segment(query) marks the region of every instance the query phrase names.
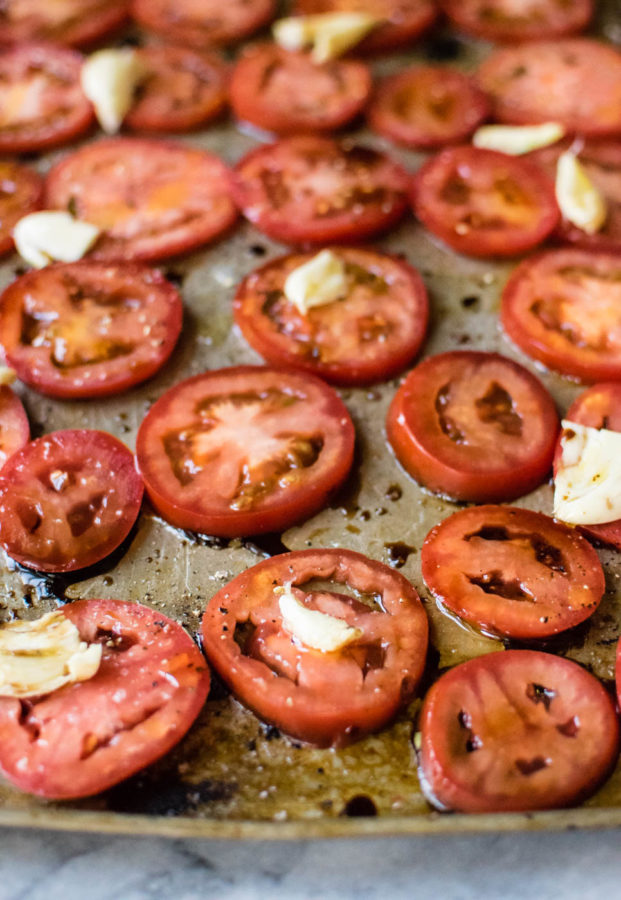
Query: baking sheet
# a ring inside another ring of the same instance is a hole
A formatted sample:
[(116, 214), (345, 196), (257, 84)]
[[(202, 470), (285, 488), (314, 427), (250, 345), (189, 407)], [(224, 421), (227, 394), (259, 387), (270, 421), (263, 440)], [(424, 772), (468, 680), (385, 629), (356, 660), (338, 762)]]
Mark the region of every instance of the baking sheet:
[[(170, 755), (143, 773), (96, 798), (70, 803), (41, 802), (0, 783), (0, 824), (182, 837), (285, 838), (596, 827), (621, 824), (621, 765), (605, 786), (580, 809), (546, 813), (466, 816), (431, 813), (419, 789), (411, 740), (418, 699), (389, 728), (342, 750), (319, 750), (301, 746), (260, 722), (216, 683), (203, 713), (186, 738)], [(33, 617), (79, 597), (108, 597), (143, 602), (173, 617), (196, 635), (207, 600), (232, 577), (270, 553), (312, 547), (347, 547), (397, 567), (419, 590), (430, 620), (432, 643), (425, 686), (444, 668), (484, 653), (503, 651), (502, 643), (479, 635), (442, 614), (424, 587), (420, 573), (420, 546), (430, 527), (459, 508), (420, 489), (400, 467), (385, 444), (382, 422), (399, 378), (386, 384), (340, 392), (355, 421), (358, 440), (357, 459), (350, 479), (330, 506), (300, 526), (255, 542), (198, 537), (174, 529), (145, 508), (133, 533), (114, 556), (79, 577), (39, 577), (0, 557), (0, 618)], [(74, 402), (50, 400), (19, 386), (35, 435), (66, 427), (100, 428), (112, 432), (133, 448), (137, 428), (149, 406), (172, 384), (202, 370), (261, 361), (232, 326), (231, 302), (236, 283), (256, 266), (285, 251), (243, 222), (226, 241), (161, 268), (180, 286), (186, 311), (183, 335), (171, 361), (156, 378), (118, 398)], [(500, 290), (513, 266), (464, 259), (445, 249), (410, 218), (377, 245), (405, 257), (420, 269), (431, 297), (431, 328), (421, 358), (454, 348), (497, 350), (539, 374), (563, 412), (580, 389), (567, 380), (542, 371), (508, 343), (497, 327)], [(621, 630), (620, 560), (618, 554), (601, 550), (608, 588), (600, 608), (588, 623), (543, 646), (582, 663), (607, 684), (613, 685), (616, 642)], [(486, 44), (455, 39), (449, 32), (436, 32), (416, 53), (375, 62), (375, 72), (391, 72), (410, 60), (446, 61), (468, 70), (489, 50)], [(181, 141), (213, 151), (232, 163), (258, 142), (257, 136), (239, 131), (228, 121)], [(621, 41), (621, 17), (615, 0), (603, 5), (598, 28), (611, 40)], [(401, 159), (413, 171), (424, 157), (396, 148), (360, 129), (354, 136)], [(551, 513), (553, 488), (548, 484), (518, 501), (518, 505)], [(0, 288), (22, 270), (16, 256), (0, 265)], [(41, 171), (69, 151), (64, 149), (39, 161)]]

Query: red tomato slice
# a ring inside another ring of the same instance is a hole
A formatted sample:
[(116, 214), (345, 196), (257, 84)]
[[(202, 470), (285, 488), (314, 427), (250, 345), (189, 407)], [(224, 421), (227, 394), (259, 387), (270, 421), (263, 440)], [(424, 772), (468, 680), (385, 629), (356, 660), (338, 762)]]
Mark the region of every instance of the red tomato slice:
[(241, 536), (283, 529), (315, 513), (347, 476), (353, 459), (354, 428), (346, 408), (335, 392), (318, 379), (306, 374), (261, 367), (240, 366), (203, 373), (174, 386), (157, 401), (141, 424), (137, 438), (137, 460), (152, 504), (166, 520), (181, 528), (219, 536)]
[(588, 797), (608, 775), (618, 756), (619, 730), (614, 704), (599, 681), (571, 660), (536, 651), (513, 650), (481, 656), (453, 668), (436, 682), (426, 697), (421, 716), (422, 744), (420, 754), (421, 783), (428, 789), (430, 801), (440, 808), (471, 812), (532, 810), (570, 806)]
[(442, 9), (456, 27), (468, 34), (491, 41), (509, 42), (539, 40), (564, 36), (582, 31), (588, 25), (593, 13), (593, 0), (521, 0), (517, 3), (513, 0), (441, 0)]
[(83, 261), (72, 264), (61, 264), (31, 271), (14, 281), (0, 297), (0, 340), (9, 363), (17, 372), (20, 379), (46, 395), (65, 398), (92, 397), (118, 393), (152, 376), (170, 356), (180, 333), (183, 313), (181, 298), (173, 286), (158, 272), (133, 264), (110, 264)]
[(78, 629), (84, 642), (102, 644), (103, 651), (99, 669), (91, 679), (64, 687), (42, 697), (22, 699), (0, 698), (0, 768), (5, 776), (21, 790), (51, 799), (69, 799), (96, 794), (123, 780), (161, 757), (179, 742), (195, 720), (207, 697), (211, 677), (203, 655), (180, 625), (158, 612), (136, 603), (98, 599), (77, 601), (61, 609)]
[(279, 134), (287, 134), (335, 130), (348, 123), (360, 113), (367, 101), (371, 90), (371, 77), (368, 67), (359, 61), (349, 60), (336, 60), (320, 65), (313, 62), (309, 54), (285, 50), (274, 44), (264, 44), (250, 49), (238, 60), (233, 73), (230, 89), (231, 104), (236, 117), (261, 129)]
[(13, 162), (0, 160), (0, 256), (12, 251), (14, 245), (12, 235), (13, 228), (20, 218), (40, 207), (43, 190), (43, 181), (40, 175), (32, 169)]
[(386, 230), (402, 218), (407, 207), (406, 192), (410, 181), (402, 167), (380, 152), (367, 147), (336, 142), (326, 137), (296, 136), (254, 149), (239, 162), (234, 173), (233, 196), (246, 217), (268, 236), (286, 243), (325, 243), (343, 240), (359, 240)]
[(394, 397), (387, 417), (387, 436), (399, 461), (416, 480), (433, 491), (458, 499), (481, 503), (506, 501), (524, 495), (541, 483), (551, 468), (559, 425), (554, 402), (542, 384), (522, 366), (497, 354), (457, 350), (428, 358), (409, 374)]
[(86, 567), (102, 559), (118, 547), (129, 533), (138, 515), (143, 495), (143, 485), (135, 468), (133, 455), (119, 440), (104, 432), (89, 430), (65, 430), (52, 433), (27, 444), (9, 458), (0, 472), (0, 542), (9, 556), (25, 566), (47, 572), (66, 572)]
[(284, 295), (284, 284), (290, 272), (312, 258), (313, 254), (294, 254), (274, 260), (249, 275), (238, 288), (234, 303), (235, 321), (250, 344), (272, 364), (290, 366), (313, 372), (328, 381), (343, 384), (362, 384), (387, 379), (401, 371), (419, 350), (426, 332), (429, 305), (426, 290), (418, 272), (405, 262), (373, 250), (353, 248), (335, 248), (334, 252), (344, 261), (349, 288), (346, 297), (329, 304), (311, 309), (304, 315)]
[(462, 146), (444, 150), (429, 160), (416, 174), (412, 192), (412, 203), (417, 216), (429, 230), (457, 252), (476, 257), (505, 257), (523, 253), (541, 243), (557, 226), (560, 216), (553, 188), (545, 174), (537, 165), (527, 160), (469, 146)]
[(149, 73), (137, 90), (137, 99), (124, 120), (124, 126), (135, 131), (158, 132), (185, 132), (207, 124), (221, 113), (227, 101), (227, 68), (223, 62), (214, 56), (210, 57), (181, 47), (159, 46), (137, 49), (137, 55)]
[(294, 8), (297, 13), (305, 15), (335, 12), (361, 12), (370, 14), (385, 22), (375, 29), (356, 47), (356, 51), (375, 53), (388, 51), (399, 48), (409, 48), (413, 42), (423, 34), (434, 22), (438, 12), (436, 0), (295, 0)]
[(225, 3), (214, 0), (132, 0), (131, 11), (138, 24), (161, 35), (167, 40), (180, 45), (201, 49), (207, 47), (239, 42), (269, 23), (275, 14), (275, 0), (229, 0)]
[(487, 98), (467, 75), (447, 67), (431, 66), (415, 66), (384, 79), (379, 83), (367, 113), (368, 121), (372, 129), (398, 143), (415, 148), (434, 148), (467, 140), (472, 133), (489, 115), (489, 104)]
[(30, 429), (26, 412), (20, 399), (8, 386), (0, 386), (0, 467), (2, 467), (8, 458), (20, 449), (29, 441)]
[(508, 336), (528, 355), (551, 369), (584, 382), (603, 380), (621, 380), (621, 258), (617, 255), (570, 248), (547, 252), (523, 262), (515, 271), (505, 286), (501, 307), (501, 322)]
[(232, 226), (238, 214), (230, 197), (228, 170), (222, 161), (214, 155), (172, 142), (142, 140), (138, 138), (118, 138), (100, 141), (83, 147), (54, 166), (47, 176), (45, 205), (49, 208), (67, 209), (81, 219), (98, 226), (104, 231), (90, 256), (95, 259), (152, 261), (187, 252), (216, 239)]
[(497, 50), (484, 61), (478, 72), (479, 84), (491, 97), (495, 117), (502, 122), (521, 124), (531, 124), (553, 120), (565, 126), (568, 131), (590, 136), (621, 134), (621, 54), (612, 46), (592, 40), (579, 38), (547, 42), (541, 41)]
[[(383, 564), (348, 550), (321, 549), (289, 553), (267, 559), (236, 577), (209, 601), (202, 623), (203, 646), (210, 661), (239, 698), (261, 718), (281, 728), (288, 735), (319, 746), (347, 744), (365, 734), (382, 728), (413, 695), (425, 666), (428, 632), (426, 615), (415, 589), (403, 576)], [(362, 631), (362, 636), (343, 649), (325, 653), (305, 646), (285, 630), (275, 589), (291, 582), (293, 593), (308, 607), (339, 618)], [(317, 580), (329, 587), (316, 587)]]
[(59, 44), (81, 47), (95, 43), (118, 29), (128, 17), (128, 0), (44, 0), (3, 0), (0, 12), (0, 42), (52, 41)]
[(80, 88), (80, 71), (83, 59), (79, 53), (62, 47), (49, 44), (21, 44), (4, 50), (0, 56), (0, 153), (20, 153), (41, 151), (73, 140), (88, 130), (94, 122), (93, 108)]
[(483, 506), (459, 511), (432, 529), (426, 538), (421, 552), (422, 574), (428, 587), (447, 610), (490, 635), (525, 640), (546, 638), (578, 625), (594, 613), (605, 590), (605, 576), (597, 553), (578, 532), (542, 514), (523, 509), (500, 506)]

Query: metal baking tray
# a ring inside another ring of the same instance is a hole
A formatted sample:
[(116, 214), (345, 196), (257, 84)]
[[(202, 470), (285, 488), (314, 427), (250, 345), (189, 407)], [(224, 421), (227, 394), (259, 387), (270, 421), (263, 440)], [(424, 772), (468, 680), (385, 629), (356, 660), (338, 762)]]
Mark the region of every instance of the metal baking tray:
[[(419, 700), (414, 701), (392, 726), (345, 749), (312, 749), (288, 740), (239, 705), (218, 682), (203, 712), (181, 745), (154, 766), (98, 797), (76, 802), (44, 802), (0, 783), (0, 825), (189, 837), (288, 839), (314, 837), (608, 827), (621, 824), (621, 764), (595, 796), (578, 809), (530, 814), (460, 815), (431, 812), (420, 791), (411, 739)], [(478, 655), (503, 650), (503, 644), (466, 629), (440, 612), (422, 583), (419, 550), (428, 530), (458, 507), (420, 489), (395, 461), (385, 442), (382, 422), (398, 381), (341, 392), (357, 428), (357, 455), (351, 478), (329, 507), (299, 526), (258, 541), (222, 540), (188, 534), (167, 525), (146, 507), (124, 547), (91, 571), (71, 577), (39, 577), (0, 557), (0, 618), (33, 617), (79, 597), (107, 597), (142, 602), (172, 616), (195, 635), (208, 598), (238, 573), (270, 553), (314, 547), (347, 547), (397, 567), (420, 591), (431, 625), (432, 646), (425, 683), (429, 684), (439, 670)], [(285, 249), (242, 222), (227, 240), (161, 268), (182, 291), (186, 312), (182, 338), (169, 364), (149, 383), (116, 398), (74, 402), (50, 400), (19, 386), (35, 435), (69, 426), (106, 429), (133, 447), (137, 427), (152, 402), (177, 381), (206, 369), (261, 361), (232, 326), (231, 302), (236, 283), (254, 268)], [(411, 217), (377, 245), (405, 257), (420, 269), (430, 294), (432, 318), (422, 357), (455, 348), (496, 350), (526, 365), (541, 378), (563, 412), (580, 389), (570, 381), (540, 370), (506, 341), (499, 329), (497, 315), (501, 289), (514, 264), (493, 264), (463, 258), (441, 247)], [(616, 553), (601, 550), (608, 588), (600, 608), (586, 624), (544, 646), (579, 662), (608, 684), (613, 685), (616, 644), (621, 628), (620, 560)], [(460, 39), (440, 29), (412, 53), (376, 61), (374, 69), (383, 75), (413, 60), (447, 62), (468, 70), (489, 51), (489, 45)], [(215, 152), (231, 163), (257, 143), (257, 136), (241, 132), (229, 121), (180, 140)], [(616, 0), (609, 0), (601, 9), (595, 31), (621, 44), (621, 17)], [(414, 171), (422, 159), (360, 129), (350, 133), (366, 143), (387, 150)], [(518, 501), (518, 505), (551, 513), (552, 487), (548, 483)], [(15, 255), (0, 266), (0, 288), (22, 271)], [(70, 150), (63, 150), (38, 161), (42, 171)]]

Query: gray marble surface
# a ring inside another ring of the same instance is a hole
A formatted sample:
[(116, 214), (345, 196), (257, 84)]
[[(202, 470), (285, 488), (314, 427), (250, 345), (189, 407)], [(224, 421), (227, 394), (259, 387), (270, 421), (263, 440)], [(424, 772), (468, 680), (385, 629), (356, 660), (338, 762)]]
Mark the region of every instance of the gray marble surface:
[(220, 900), (354, 900), (427, 900), (496, 900), (568, 898), (597, 899), (621, 897), (621, 831), (502, 835), (461, 838), (420, 838), (294, 843), (232, 843), (108, 837), (19, 830), (0, 831), (0, 899), (7, 900), (142, 900), (213, 898)]

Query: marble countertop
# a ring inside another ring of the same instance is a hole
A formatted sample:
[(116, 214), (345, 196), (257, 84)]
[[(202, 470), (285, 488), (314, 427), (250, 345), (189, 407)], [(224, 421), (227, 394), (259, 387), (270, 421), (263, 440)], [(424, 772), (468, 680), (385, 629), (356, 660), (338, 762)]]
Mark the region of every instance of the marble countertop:
[(131, 838), (6, 829), (0, 833), (0, 900), (143, 900), (216, 898), (220, 900), (329, 900), (472, 900), (522, 900), (526, 894), (541, 900), (552, 898), (591, 900), (618, 895), (621, 872), (620, 831), (511, 834), (493, 836), (339, 840), (298, 843), (238, 843)]

